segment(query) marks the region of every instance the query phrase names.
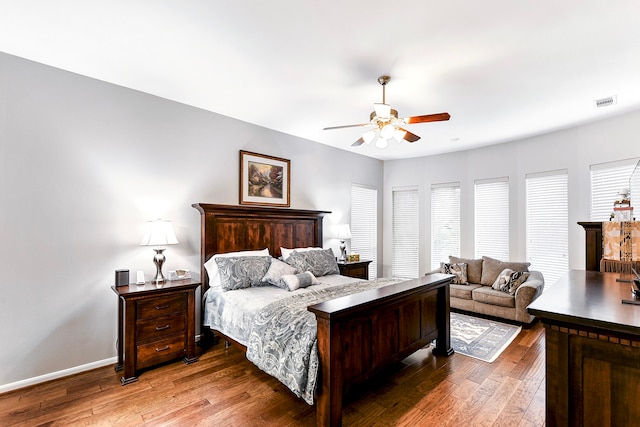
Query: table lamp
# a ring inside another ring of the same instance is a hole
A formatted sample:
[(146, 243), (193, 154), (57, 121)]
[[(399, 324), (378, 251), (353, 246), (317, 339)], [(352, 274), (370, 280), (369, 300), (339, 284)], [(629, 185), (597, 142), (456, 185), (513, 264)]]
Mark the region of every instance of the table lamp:
[(340, 240), (340, 246), (341, 254), (338, 261), (342, 262), (346, 262), (346, 247), (345, 240), (352, 238), (349, 224), (339, 224), (337, 228), (336, 238)]
[(140, 245), (147, 246), (157, 246), (153, 249), (156, 253), (153, 259), (156, 266), (156, 275), (153, 280), (156, 282), (164, 282), (165, 279), (162, 273), (162, 266), (165, 261), (165, 257), (163, 253), (165, 249), (163, 246), (179, 243), (175, 235), (171, 221), (168, 221), (159, 219), (152, 221), (148, 221), (145, 233)]

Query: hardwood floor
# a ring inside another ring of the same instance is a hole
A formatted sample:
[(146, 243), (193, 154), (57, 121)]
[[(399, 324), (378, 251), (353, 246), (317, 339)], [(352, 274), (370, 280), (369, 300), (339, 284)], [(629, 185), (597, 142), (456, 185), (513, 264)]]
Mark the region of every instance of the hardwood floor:
[[(294, 396), (286, 387), (248, 362), (241, 351), (218, 344), (205, 352), (196, 363), (185, 365), (179, 361), (143, 372), (136, 383), (120, 386), (120, 374), (109, 366), (0, 395), (0, 426), (76, 425), (112, 426), (315, 426), (315, 409)], [(545, 388), (544, 329), (538, 321), (532, 328), (523, 330), (503, 354), (492, 364), (458, 354), (448, 357), (434, 357), (429, 347), (420, 350), (384, 374), (352, 393), (345, 403), (343, 411), (343, 426), (544, 426), (544, 392)]]

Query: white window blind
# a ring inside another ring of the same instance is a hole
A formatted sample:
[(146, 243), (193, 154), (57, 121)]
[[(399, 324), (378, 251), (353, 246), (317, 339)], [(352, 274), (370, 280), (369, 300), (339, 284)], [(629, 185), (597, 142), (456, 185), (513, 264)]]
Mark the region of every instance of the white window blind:
[(590, 166), (591, 178), (591, 206), (590, 217), (591, 221), (608, 221), (613, 211), (613, 203), (618, 197), (618, 193), (625, 188), (629, 188), (629, 180), (639, 158), (630, 159), (593, 165)]
[(541, 271), (545, 279), (545, 287), (551, 286), (568, 271), (568, 174), (566, 170), (535, 174), (526, 174), (526, 260), (532, 263), (530, 269)]
[(392, 237), (393, 243), (392, 276), (404, 278), (417, 278), (419, 275), (419, 200), (417, 187), (406, 187), (392, 190)]
[(373, 261), (369, 265), (369, 279), (377, 279), (377, 190), (373, 188), (352, 184), (351, 189), (351, 251), (360, 255), (360, 258)]
[(449, 255), (460, 256), (460, 183), (449, 183), (445, 184), (433, 184), (431, 187), (431, 270), (439, 268), (441, 262), (448, 262)]
[(475, 181), (475, 258), (487, 256), (506, 261), (509, 261), (509, 186), (508, 177), (502, 178)]

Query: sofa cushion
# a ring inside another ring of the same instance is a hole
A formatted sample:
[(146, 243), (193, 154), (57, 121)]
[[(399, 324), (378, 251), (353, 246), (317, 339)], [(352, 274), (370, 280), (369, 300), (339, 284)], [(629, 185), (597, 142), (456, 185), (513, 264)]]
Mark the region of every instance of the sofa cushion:
[(448, 263), (440, 262), (440, 272), (444, 274), (453, 274), (454, 276), (452, 283), (455, 284), (461, 284), (463, 285), (468, 284), (467, 273), (467, 263)]
[(482, 287), (482, 285), (476, 284), (469, 284), (465, 285), (455, 284), (450, 284), (450, 297), (453, 298), (467, 299), (470, 300), (472, 299), (472, 292), (476, 289)]
[(480, 282), (475, 282), (487, 286), (492, 286), (498, 277), (499, 274), (505, 269), (510, 269), (514, 271), (527, 271), (530, 264), (529, 262), (507, 262), (484, 256), (482, 258), (482, 273)]
[(515, 307), (515, 297), (508, 293), (500, 291), (495, 290), (490, 287), (485, 286), (481, 286), (472, 292), (472, 297), (474, 301), (487, 304), (511, 308)]
[(450, 263), (467, 263), (467, 278), (468, 282), (477, 284), (481, 283), (483, 263), (483, 259), (466, 259), (453, 256), (449, 256)]

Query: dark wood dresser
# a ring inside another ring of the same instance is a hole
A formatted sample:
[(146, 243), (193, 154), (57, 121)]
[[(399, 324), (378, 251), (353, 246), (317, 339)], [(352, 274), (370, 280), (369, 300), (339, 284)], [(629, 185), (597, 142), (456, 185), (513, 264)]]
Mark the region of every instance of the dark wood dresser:
[(143, 285), (134, 284), (112, 288), (118, 296), (118, 360), (115, 370), (125, 370), (121, 379), (122, 385), (137, 381), (137, 372), (141, 369), (183, 357), (184, 362), (188, 364), (197, 361), (195, 345), (195, 291), (200, 285), (199, 281), (188, 279), (177, 281), (168, 281), (161, 284), (148, 283)]
[(344, 262), (337, 262), (341, 275), (346, 276), (368, 280), (369, 276), (368, 272), (369, 268), (370, 260), (360, 260), (362, 261)]
[(528, 311), (540, 319), (545, 326), (546, 374), (546, 426), (623, 426), (638, 425), (640, 418), (640, 405), (637, 401), (640, 381), (640, 305), (622, 303), (622, 300), (634, 300), (631, 291), (631, 283), (618, 281), (622, 274), (575, 270), (571, 270), (528, 307)]

